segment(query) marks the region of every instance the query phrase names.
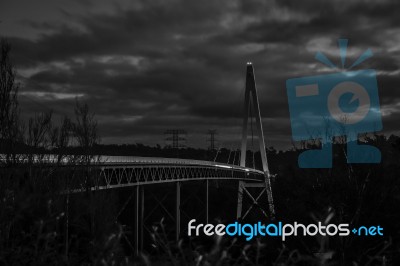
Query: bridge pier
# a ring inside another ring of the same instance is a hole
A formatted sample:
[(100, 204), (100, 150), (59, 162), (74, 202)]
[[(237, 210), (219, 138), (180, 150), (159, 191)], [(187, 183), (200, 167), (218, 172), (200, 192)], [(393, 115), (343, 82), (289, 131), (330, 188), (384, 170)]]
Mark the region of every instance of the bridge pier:
[(209, 219), (209, 181), (207, 178), (206, 183), (206, 222), (208, 225)]
[(181, 199), (180, 190), (181, 182), (176, 182), (176, 241), (179, 241), (180, 233), (180, 219), (181, 221), (180, 212), (180, 207)]
[(135, 254), (136, 256), (139, 255), (139, 205), (139, 195), (140, 187), (136, 185), (135, 190), (136, 190), (135, 195), (136, 199), (135, 210)]
[(144, 189), (142, 186), (138, 185), (136, 186), (135, 187), (135, 199), (136, 197), (135, 204), (135, 219), (134, 217), (135, 229), (134, 235), (135, 241), (135, 254), (137, 257), (142, 250), (143, 248), (143, 231), (144, 223), (143, 225), (144, 213)]
[(144, 195), (144, 187), (139, 187), (141, 198), (141, 205), (140, 224), (140, 250), (142, 253), (143, 247), (143, 243), (144, 235), (143, 230), (144, 232), (144, 200), (145, 202)]

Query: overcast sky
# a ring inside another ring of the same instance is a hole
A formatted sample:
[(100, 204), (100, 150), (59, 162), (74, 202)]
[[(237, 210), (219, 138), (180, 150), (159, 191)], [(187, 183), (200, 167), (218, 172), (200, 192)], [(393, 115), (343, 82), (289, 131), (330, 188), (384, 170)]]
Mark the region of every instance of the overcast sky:
[(239, 146), (244, 89), (246, 61), (254, 63), (264, 129), (267, 145), (282, 148), (291, 146), (291, 133), (285, 79), (326, 73), (326, 68), (314, 59), (315, 53), (322, 50), (334, 63), (340, 63), (337, 38), (349, 38), (348, 62), (353, 62), (366, 48), (371, 48), (374, 55), (355, 69), (377, 69), (384, 131), (389, 134), (399, 129), (400, 95), (399, 87), (400, 61), (400, 1), (343, 0), (333, 1), (278, 1), (228, 0), (212, 1), (184, 0), (159, 1), (51, 0), (38, 1), (24, 0), (4, 1), (0, 2), (0, 36), (8, 38), (12, 46), (12, 56), (21, 83), (20, 100), (23, 116), (52, 108), (56, 115), (72, 115), (75, 97), (86, 101), (97, 116), (103, 143), (125, 143), (164, 144), (164, 130), (179, 128), (188, 130), (188, 146), (206, 147), (206, 131), (217, 128), (219, 143), (227, 148)]

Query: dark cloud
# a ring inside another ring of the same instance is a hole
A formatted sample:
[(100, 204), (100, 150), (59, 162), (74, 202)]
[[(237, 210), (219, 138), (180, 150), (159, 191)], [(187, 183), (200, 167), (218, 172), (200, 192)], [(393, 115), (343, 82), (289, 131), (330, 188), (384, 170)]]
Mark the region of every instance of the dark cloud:
[(105, 0), (96, 2), (87, 0), (81, 3), (73, 1), (62, 3), (57, 7), (42, 6), (43, 12), (38, 11), (40, 4), (31, 7), (35, 12), (22, 12), (24, 16), (19, 20), (6, 19), (0, 26), (12, 44), (13, 55), (22, 85), (21, 92), (21, 104), (25, 116), (42, 108), (53, 109), (59, 115), (71, 115), (76, 96), (85, 99), (97, 115), (104, 142), (143, 142), (148, 144), (163, 143), (163, 132), (170, 128), (185, 128), (189, 133), (189, 145), (205, 146), (205, 132), (213, 127), (221, 131), (219, 136), (228, 146), (237, 142), (240, 135), (246, 61), (252, 61), (255, 69), (265, 133), (268, 145), (287, 147), (291, 145), (289, 116), (285, 82), (289, 78), (318, 74), (325, 67), (314, 59), (315, 52), (321, 50), (334, 62), (340, 62), (336, 41), (340, 37), (350, 38), (347, 62), (354, 62), (365, 49), (372, 48), (375, 56), (362, 64), (359, 69), (372, 68), (377, 70), (382, 108), (385, 112), (384, 127), (393, 132), (396, 128), (396, 118), (400, 109), (398, 104), (399, 96), (400, 23), (397, 13), (400, 4), (396, 1), (291, 1), (167, 1), (115, 1), (111, 4)]

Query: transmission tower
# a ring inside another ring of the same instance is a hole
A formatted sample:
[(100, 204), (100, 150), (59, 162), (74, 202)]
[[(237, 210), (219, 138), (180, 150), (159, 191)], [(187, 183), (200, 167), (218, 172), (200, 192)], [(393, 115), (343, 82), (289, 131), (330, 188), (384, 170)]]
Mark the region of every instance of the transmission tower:
[(215, 146), (216, 140), (215, 136), (217, 135), (217, 130), (208, 130), (209, 139), (208, 137), (207, 142), (210, 142), (209, 148), (210, 150), (214, 150), (216, 149)]
[(164, 132), (165, 138), (166, 146), (176, 149), (182, 148), (186, 146), (184, 143), (186, 143), (186, 136), (187, 132), (185, 130), (179, 129), (171, 129), (173, 130), (168, 130)]

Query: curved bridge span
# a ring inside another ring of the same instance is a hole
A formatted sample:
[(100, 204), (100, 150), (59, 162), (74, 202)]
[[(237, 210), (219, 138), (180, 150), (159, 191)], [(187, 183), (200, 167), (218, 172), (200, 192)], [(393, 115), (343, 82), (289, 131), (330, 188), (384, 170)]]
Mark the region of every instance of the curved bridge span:
[[(151, 184), (173, 182), (189, 181), (213, 179), (225, 179), (255, 182), (264, 182), (265, 178), (265, 173), (259, 170), (250, 168), (216, 162), (197, 160), (170, 158), (144, 157), (122, 156), (96, 156), (94, 162), (90, 167), (96, 171), (98, 171), (93, 182), (90, 186), (92, 190), (110, 189), (115, 188)], [(71, 189), (70, 192), (79, 192), (86, 189), (88, 184), (83, 184), (80, 188), (76, 187)]]
[[(68, 189), (65, 194), (76, 193), (87, 191), (102, 190), (106, 191), (115, 188), (134, 187), (125, 191), (130, 195), (119, 214), (127, 207), (131, 199), (133, 199), (134, 230), (133, 231), (135, 251), (136, 256), (143, 247), (144, 229), (149, 230), (152, 221), (159, 221), (160, 216), (167, 219), (175, 224), (175, 239), (179, 242), (181, 231), (181, 214), (187, 215), (182, 219), (197, 217), (208, 223), (210, 218), (209, 205), (209, 180), (221, 180), (232, 181), (237, 188), (234, 198), (237, 198), (236, 219), (245, 219), (250, 212), (254, 212), (252, 217), (263, 217), (274, 219), (275, 211), (273, 201), (271, 184), (259, 105), (254, 75), (253, 66), (248, 62), (246, 72), (246, 83), (243, 116), (243, 123), (240, 155), (240, 166), (208, 161), (170, 158), (120, 156), (111, 156), (99, 155), (95, 156), (89, 165), (85, 164), (85, 156), (73, 156), (71, 161), (55, 161), (68, 167), (80, 168), (76, 175), (65, 181)], [(257, 131), (262, 167), (262, 171), (246, 167), (246, 160), (249, 118), (254, 117)], [(188, 184), (183, 186), (183, 182), (205, 180), (192, 186)], [(194, 209), (203, 203), (205, 216), (201, 217), (203, 213), (198, 209)], [(223, 195), (211, 187), (211, 193), (218, 197)], [(174, 185), (158, 186), (156, 184), (170, 184)], [(55, 160), (50, 159), (47, 163), (52, 164)], [(172, 212), (171, 204), (176, 204)], [(149, 184), (154, 184), (154, 186), (144, 186)], [(204, 188), (205, 192), (198, 193)], [(150, 203), (143, 204), (150, 199)], [(185, 212), (192, 211), (190, 215)], [(80, 163), (74, 164), (74, 160)], [(228, 189), (231, 184), (227, 184)]]

